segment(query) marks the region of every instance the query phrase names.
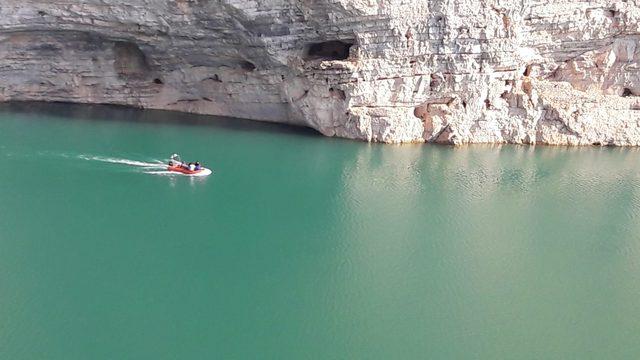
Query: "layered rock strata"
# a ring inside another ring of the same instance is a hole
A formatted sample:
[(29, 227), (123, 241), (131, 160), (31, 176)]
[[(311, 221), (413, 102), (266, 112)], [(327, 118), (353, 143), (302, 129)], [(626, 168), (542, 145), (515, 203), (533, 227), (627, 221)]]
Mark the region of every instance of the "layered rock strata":
[(640, 0), (564, 0), (130, 0), (125, 3), (112, 0), (4, 0), (0, 5), (0, 101), (25, 100), (116, 104), (281, 122), (311, 127), (326, 135), (382, 142), (494, 143), (640, 145)]

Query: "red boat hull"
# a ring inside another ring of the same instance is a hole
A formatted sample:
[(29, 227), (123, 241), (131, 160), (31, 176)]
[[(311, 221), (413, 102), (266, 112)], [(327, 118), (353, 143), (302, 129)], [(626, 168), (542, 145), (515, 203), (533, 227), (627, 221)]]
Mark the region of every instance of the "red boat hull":
[(204, 169), (196, 170), (191, 171), (193, 170), (186, 169), (180, 166), (168, 166), (167, 170), (169, 171), (183, 173), (183, 174), (192, 175), (200, 173), (204, 171)]

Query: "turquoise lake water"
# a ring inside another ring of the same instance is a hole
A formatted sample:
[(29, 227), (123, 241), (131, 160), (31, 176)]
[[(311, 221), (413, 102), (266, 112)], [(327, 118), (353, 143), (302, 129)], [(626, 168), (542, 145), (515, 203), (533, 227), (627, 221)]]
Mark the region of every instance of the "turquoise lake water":
[[(501, 146), (452, 147), (421, 145), (389, 146), (320, 137), (313, 132), (275, 125), (162, 112), (88, 106), (19, 104), (0, 106), (0, 359), (631, 359), (640, 357), (640, 156), (638, 149)], [(153, 166), (175, 152), (209, 166), (215, 173), (206, 179), (166, 175)]]

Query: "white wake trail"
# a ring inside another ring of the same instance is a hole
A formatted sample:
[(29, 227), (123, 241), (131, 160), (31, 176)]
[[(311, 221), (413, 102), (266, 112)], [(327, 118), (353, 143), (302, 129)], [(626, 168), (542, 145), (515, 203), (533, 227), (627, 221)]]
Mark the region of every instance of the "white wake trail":
[(167, 167), (164, 163), (158, 160), (155, 162), (147, 162), (128, 159), (120, 158), (107, 157), (97, 156), (81, 155), (77, 157), (84, 160), (93, 161), (97, 161), (110, 163), (115, 164), (120, 164), (148, 168), (158, 168)]

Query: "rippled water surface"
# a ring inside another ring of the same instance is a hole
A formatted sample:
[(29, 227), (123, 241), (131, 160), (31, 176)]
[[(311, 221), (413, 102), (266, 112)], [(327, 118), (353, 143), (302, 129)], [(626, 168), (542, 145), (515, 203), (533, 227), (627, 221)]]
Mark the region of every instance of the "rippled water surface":
[[(636, 149), (491, 146), (450, 147), (432, 146), (384, 146), (320, 137), (315, 134), (274, 125), (221, 120), (177, 114), (63, 105), (3, 105), (0, 112), (0, 359), (327, 359), (630, 359), (640, 357), (640, 154)], [(215, 174), (206, 178), (171, 177), (154, 167), (174, 152), (206, 164)]]

